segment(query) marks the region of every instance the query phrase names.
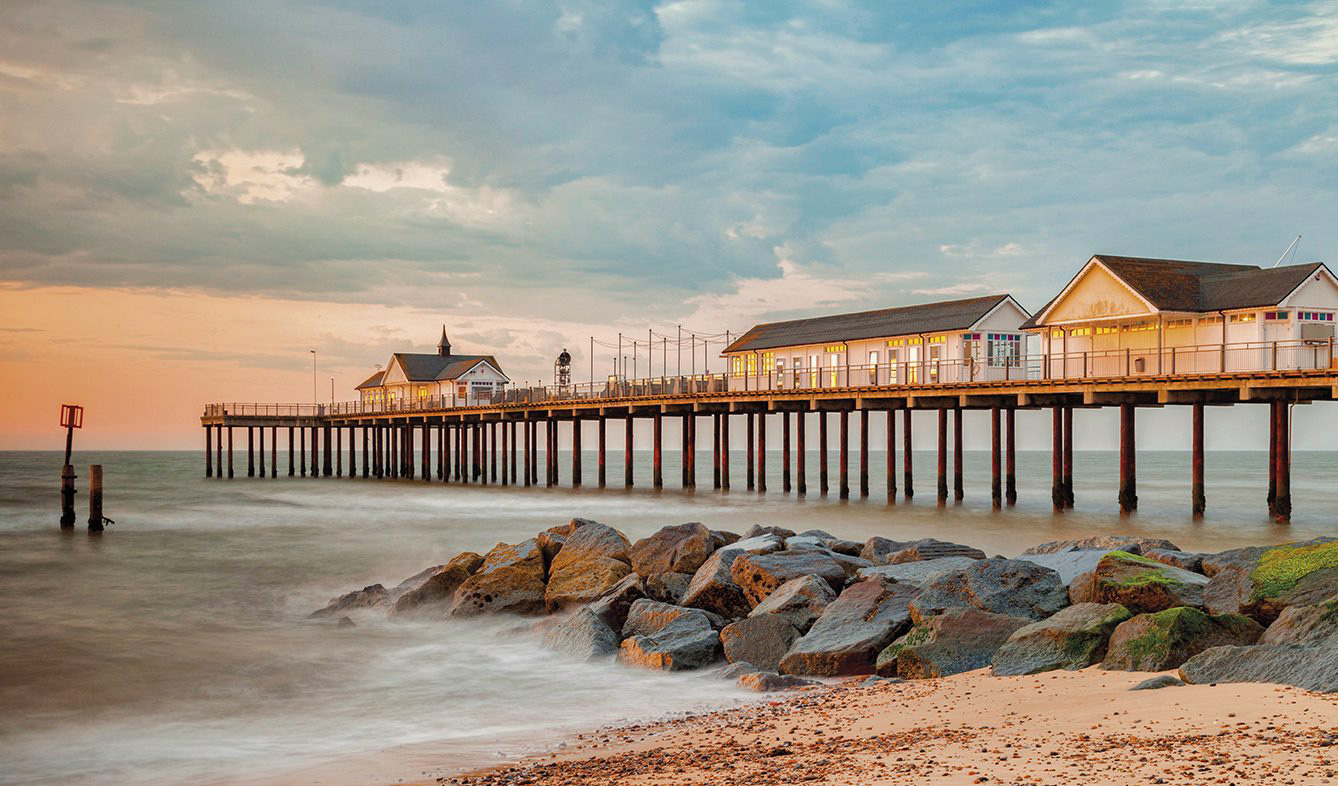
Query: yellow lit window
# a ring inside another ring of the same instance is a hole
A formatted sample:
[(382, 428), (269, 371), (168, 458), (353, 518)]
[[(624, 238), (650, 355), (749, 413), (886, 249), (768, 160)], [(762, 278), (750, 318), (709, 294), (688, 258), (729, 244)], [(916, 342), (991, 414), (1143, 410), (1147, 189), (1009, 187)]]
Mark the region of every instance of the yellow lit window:
[(918, 337), (907, 339), (907, 341), (910, 345), (919, 345), (923, 343), (922, 338)]
[(1087, 327), (1081, 327), (1070, 330), (1070, 335), (1075, 336), (1086, 336), (1091, 334), (1091, 328)]
[(775, 352), (766, 352), (762, 354), (762, 369), (763, 373), (770, 373), (775, 367)]
[(1052, 329), (1051, 334), (1051, 339), (1062, 339), (1064, 336), (1064, 331), (1061, 329)]
[(835, 345), (829, 345), (825, 347), (825, 352), (830, 353), (837, 353), (845, 351), (845, 344), (837, 344)]
[(1241, 323), (1254, 322), (1256, 319), (1256, 314), (1252, 313), (1243, 313), (1239, 314), (1234, 314), (1230, 316), (1230, 321), (1234, 323)]
[(1165, 327), (1169, 329), (1182, 328), (1186, 328), (1191, 326), (1193, 322), (1192, 319), (1179, 319), (1169, 320), (1164, 323)]
[(946, 337), (942, 335), (932, 336), (929, 339), (929, 343), (934, 344), (938, 344), (945, 343)]
[(747, 360), (747, 374), (752, 375), (756, 374), (757, 362), (757, 355), (753, 353), (746, 356)]
[(1102, 335), (1113, 334), (1119, 331), (1116, 326), (1097, 326), (1095, 330), (1096, 335)]
[(892, 347), (898, 347), (903, 346), (907, 343), (905, 339), (892, 339), (887, 342), (887, 346)]

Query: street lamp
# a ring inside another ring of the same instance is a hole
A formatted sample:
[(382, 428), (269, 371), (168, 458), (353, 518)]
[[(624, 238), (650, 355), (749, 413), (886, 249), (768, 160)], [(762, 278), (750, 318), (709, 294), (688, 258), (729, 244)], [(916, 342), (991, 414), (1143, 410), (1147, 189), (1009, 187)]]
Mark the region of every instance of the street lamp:
[(313, 349), (309, 351), (312, 357), (313, 383), (313, 405), (317, 405), (318, 403), (317, 381), (316, 358), (316, 351)]

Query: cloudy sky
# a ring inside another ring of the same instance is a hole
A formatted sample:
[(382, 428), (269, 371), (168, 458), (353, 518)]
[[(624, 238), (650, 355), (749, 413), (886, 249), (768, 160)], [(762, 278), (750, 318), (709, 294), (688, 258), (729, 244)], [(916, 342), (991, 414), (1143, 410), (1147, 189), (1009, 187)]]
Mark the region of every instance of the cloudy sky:
[(0, 394), (0, 447), (47, 447), (60, 400), (87, 403), (93, 443), (128, 447), (195, 446), (199, 405), (208, 400), (311, 400), (310, 348), (318, 350), (320, 388), (341, 398), (392, 351), (430, 348), (444, 321), (459, 350), (497, 353), (515, 380), (538, 379), (564, 345), (586, 369), (588, 338), (687, 329), (736, 332), (762, 320), (1010, 290), (1028, 307), (1040, 306), (1094, 251), (1271, 265), (1296, 234), (1304, 234), (1296, 261), (1330, 260), (1338, 241), (1338, 2), (949, 3), (513, 2), (7, 2), (0, 5), (0, 370), (7, 382)]

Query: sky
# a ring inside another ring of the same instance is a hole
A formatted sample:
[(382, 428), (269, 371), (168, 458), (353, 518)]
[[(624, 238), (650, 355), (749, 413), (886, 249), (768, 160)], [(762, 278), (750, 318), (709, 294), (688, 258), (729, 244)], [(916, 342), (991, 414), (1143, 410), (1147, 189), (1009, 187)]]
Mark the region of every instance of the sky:
[[(192, 448), (202, 442), (197, 417), (206, 401), (311, 401), (311, 349), (317, 350), (316, 396), (341, 400), (394, 351), (431, 351), (444, 323), (458, 352), (495, 354), (515, 381), (543, 379), (564, 346), (587, 375), (589, 340), (660, 331), (738, 332), (763, 321), (1006, 291), (1036, 309), (1095, 252), (1271, 265), (1300, 233), (1296, 261), (1332, 261), (1338, 238), (1338, 3), (1184, 2), (739, 3), (696, 0), (677, 2), (85, 2), (9, 0), (0, 6), (0, 378), (0, 450), (59, 447), (58, 403), (85, 404), (87, 447)], [(1249, 424), (1216, 446), (1258, 448), (1256, 413), (1240, 413)], [(1115, 444), (1103, 424), (1090, 446)], [(1296, 446), (1325, 446), (1313, 429)]]

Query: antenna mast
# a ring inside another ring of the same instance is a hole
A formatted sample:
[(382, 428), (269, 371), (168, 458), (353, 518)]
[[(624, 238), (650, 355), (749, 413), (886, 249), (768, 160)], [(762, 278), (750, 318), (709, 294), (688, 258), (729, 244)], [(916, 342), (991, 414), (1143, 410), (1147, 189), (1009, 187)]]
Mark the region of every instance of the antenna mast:
[(1295, 250), (1298, 246), (1302, 236), (1299, 233), (1284, 252), (1278, 259), (1272, 267), (1276, 268), (1290, 254), (1294, 255)]

